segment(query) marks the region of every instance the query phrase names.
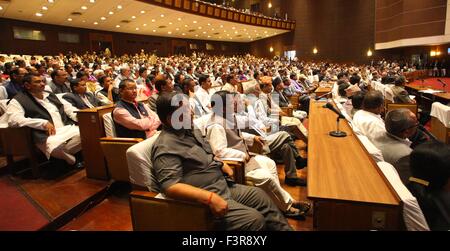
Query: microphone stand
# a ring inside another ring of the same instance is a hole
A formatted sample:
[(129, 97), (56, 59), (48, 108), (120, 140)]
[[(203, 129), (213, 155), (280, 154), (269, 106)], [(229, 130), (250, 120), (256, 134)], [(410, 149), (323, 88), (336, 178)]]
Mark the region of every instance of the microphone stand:
[(341, 117), (342, 116), (338, 115), (337, 120), (337, 130), (335, 131), (331, 131), (329, 134), (330, 136), (335, 137), (346, 137), (347, 135), (344, 131), (340, 131), (339, 124)]

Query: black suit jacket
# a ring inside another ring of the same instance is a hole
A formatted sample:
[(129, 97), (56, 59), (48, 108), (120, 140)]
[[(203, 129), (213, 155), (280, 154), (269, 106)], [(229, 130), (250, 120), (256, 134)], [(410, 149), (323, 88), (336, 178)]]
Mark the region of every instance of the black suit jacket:
[[(73, 105), (75, 107), (81, 110), (82, 109), (87, 109), (90, 107), (84, 103), (84, 102), (78, 94), (70, 93), (63, 95), (63, 98)], [(91, 104), (96, 107), (102, 105), (101, 101), (97, 98), (91, 93), (85, 93), (85, 95)]]

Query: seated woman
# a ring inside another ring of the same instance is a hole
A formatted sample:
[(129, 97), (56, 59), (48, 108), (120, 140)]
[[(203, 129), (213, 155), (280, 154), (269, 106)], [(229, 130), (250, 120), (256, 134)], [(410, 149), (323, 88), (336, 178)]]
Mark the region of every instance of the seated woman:
[(413, 150), (410, 157), (410, 166), (412, 175), (409, 179), (408, 188), (417, 199), (431, 230), (441, 230), (450, 231), (450, 146), (437, 141), (431, 141), (422, 144)]

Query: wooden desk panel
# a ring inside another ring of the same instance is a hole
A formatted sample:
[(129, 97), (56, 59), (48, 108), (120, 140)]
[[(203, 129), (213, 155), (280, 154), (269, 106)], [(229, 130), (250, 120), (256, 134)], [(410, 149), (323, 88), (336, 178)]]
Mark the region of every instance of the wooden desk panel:
[(314, 94), (315, 92), (316, 96), (317, 97), (321, 96), (332, 91), (332, 87), (319, 87), (315, 90)]
[(105, 136), (103, 121), (103, 115), (113, 110), (113, 105), (112, 105), (77, 111), (77, 116), (79, 125), (81, 140), (84, 162), (85, 160), (86, 172), (88, 178), (107, 180), (109, 179), (105, 158), (100, 143), (100, 138)]
[[(347, 133), (347, 137), (341, 138), (330, 137), (328, 133), (336, 129), (336, 121), (337, 115), (328, 109), (323, 108), (324, 102), (317, 102), (312, 100), (310, 105), (309, 122), (308, 161), (308, 198), (314, 201), (315, 208), (314, 223), (315, 227), (320, 230), (339, 230), (350, 229), (349, 226), (354, 226), (355, 230), (372, 229), (398, 229), (400, 224), (400, 213), (399, 206), (401, 202), (398, 196), (382, 174), (375, 162), (374, 162), (351, 129), (346, 120), (341, 119), (339, 128)], [(377, 227), (371, 222), (375, 211), (383, 213), (385, 218), (384, 227)], [(331, 218), (328, 212), (339, 205), (339, 208), (346, 207), (339, 212), (348, 212), (339, 216), (337, 210)], [(360, 218), (352, 218), (352, 215), (359, 215)]]

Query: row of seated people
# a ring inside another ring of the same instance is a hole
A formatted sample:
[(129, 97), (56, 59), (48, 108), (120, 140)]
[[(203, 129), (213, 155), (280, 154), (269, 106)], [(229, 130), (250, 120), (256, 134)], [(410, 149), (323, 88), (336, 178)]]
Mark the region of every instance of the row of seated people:
[[(408, 220), (410, 228), (416, 230), (448, 230), (450, 226), (448, 219), (449, 206), (448, 191), (450, 167), (446, 161), (450, 156), (450, 146), (438, 141), (420, 125), (416, 116), (411, 110), (405, 108), (391, 110), (383, 117), (385, 107), (384, 96), (380, 91), (371, 90), (366, 93), (359, 91), (352, 95), (352, 104), (357, 106), (350, 109), (340, 97), (334, 96), (338, 107), (350, 123), (356, 133), (367, 137), (365, 144), (376, 162), (381, 163), (386, 162), (392, 165), (398, 178), (417, 200), (423, 213), (414, 208), (414, 203), (405, 202), (411, 209), (413, 217)], [(430, 149), (440, 149), (431, 154)], [(340, 95), (344, 94), (340, 87)]]
[[(68, 164), (74, 164), (74, 151), (71, 147), (74, 143), (79, 149), (79, 135), (78, 128), (73, 124), (76, 120), (73, 107), (63, 99), (59, 99), (54, 93), (45, 91), (45, 83), (42, 77), (38, 75), (29, 74), (24, 77), (24, 91), (17, 94), (8, 106), (9, 124), (13, 126), (27, 126), (33, 128), (33, 136), (39, 148), (48, 155), (66, 160)], [(112, 114), (118, 136), (129, 137), (147, 138), (153, 135), (160, 124), (158, 117), (154, 113), (141, 103), (136, 103), (136, 85), (133, 80), (125, 79), (119, 85), (121, 99), (117, 104)], [(247, 173), (252, 179), (256, 186), (262, 187), (277, 204), (279, 208), (288, 216), (297, 218), (309, 210), (310, 205), (306, 203), (295, 201), (279, 184), (275, 163), (268, 158), (261, 156), (248, 160), (254, 165), (247, 165), (258, 171), (254, 170)], [(297, 150), (290, 137), (286, 134), (280, 134), (272, 139), (270, 144), (272, 152), (279, 151), (289, 162), (289, 173), (296, 173), (295, 159), (299, 156)], [(253, 136), (253, 141), (262, 143), (260, 138)], [(170, 80), (164, 78), (159, 80), (167, 84)], [(235, 140), (240, 139), (236, 134)], [(219, 148), (214, 152), (221, 152)], [(294, 185), (299, 184), (294, 181)]]

